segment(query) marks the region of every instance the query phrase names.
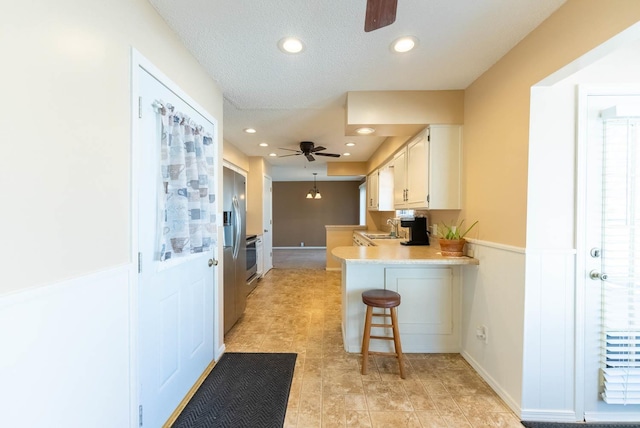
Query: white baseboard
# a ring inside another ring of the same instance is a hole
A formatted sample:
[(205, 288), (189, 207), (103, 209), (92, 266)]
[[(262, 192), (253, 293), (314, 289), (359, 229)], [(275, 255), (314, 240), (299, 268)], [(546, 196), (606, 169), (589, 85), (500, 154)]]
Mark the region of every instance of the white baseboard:
[(520, 419), (524, 421), (553, 422), (559, 422), (572, 423), (579, 422), (575, 412), (567, 411), (545, 410), (527, 410), (522, 411)]
[(518, 403), (501, 387), (499, 383), (484, 370), (482, 366), (475, 361), (466, 351), (462, 351), (460, 354), (489, 385), (502, 399), (510, 408), (515, 414), (521, 417), (522, 411)]
[(223, 343), (218, 349), (214, 351), (214, 360), (217, 362), (225, 352), (226, 350), (226, 345)]
[(621, 413), (607, 412), (599, 412), (597, 413), (585, 412), (585, 418), (587, 422), (627, 422), (638, 423), (640, 420), (640, 412), (636, 411), (636, 412)]

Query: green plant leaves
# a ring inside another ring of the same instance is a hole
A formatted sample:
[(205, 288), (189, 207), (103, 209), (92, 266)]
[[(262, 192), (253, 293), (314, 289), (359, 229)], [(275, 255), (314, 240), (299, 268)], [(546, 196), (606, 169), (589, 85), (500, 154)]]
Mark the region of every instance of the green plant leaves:
[(479, 221), (476, 221), (468, 228), (463, 232), (460, 232), (462, 226), (464, 222), (463, 218), (457, 226), (453, 222), (450, 224), (444, 223), (440, 226), (438, 226), (438, 234), (440, 238), (454, 240), (462, 239)]

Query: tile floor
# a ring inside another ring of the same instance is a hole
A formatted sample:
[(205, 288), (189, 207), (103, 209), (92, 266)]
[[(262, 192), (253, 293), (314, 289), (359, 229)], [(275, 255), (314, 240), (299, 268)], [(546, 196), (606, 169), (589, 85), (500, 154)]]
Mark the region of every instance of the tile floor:
[(328, 272), (321, 269), (291, 269), (273, 268), (260, 282), (248, 299), (245, 313), (225, 338), (227, 352), (294, 352), (298, 354), (284, 426), (301, 428), (324, 427), (522, 427), (518, 419), (492, 390), (458, 354), (405, 354), (406, 380), (400, 379), (396, 360), (392, 357), (371, 356), (368, 375), (360, 375), (361, 355), (346, 353), (343, 348), (340, 327), (340, 311), (341, 297), (339, 272)]

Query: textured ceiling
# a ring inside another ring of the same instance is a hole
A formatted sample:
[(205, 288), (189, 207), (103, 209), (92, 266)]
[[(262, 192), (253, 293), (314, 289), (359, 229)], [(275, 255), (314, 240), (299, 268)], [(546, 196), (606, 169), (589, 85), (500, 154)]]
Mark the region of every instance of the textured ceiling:
[[(327, 158), (321, 158), (309, 165), (303, 156), (271, 158), (268, 153), (287, 154), (278, 147), (295, 149), (301, 140), (309, 140), (326, 147), (328, 152), (345, 153), (345, 142), (356, 142), (356, 147), (348, 149), (352, 156), (329, 161), (366, 161), (385, 138), (379, 137), (345, 137), (345, 104), (347, 91), (464, 89), (561, 5), (563, 0), (399, 0), (396, 23), (369, 33), (364, 33), (365, 0), (326, 0), (322, 1), (284, 0), (149, 0), (176, 32), (185, 45), (218, 83), (225, 97), (223, 127), (224, 139), (251, 156), (264, 156), (276, 169), (273, 180), (284, 179), (280, 171), (297, 171), (312, 178), (311, 171), (323, 172)], [(388, 47), (395, 38), (407, 35), (417, 36), (418, 47), (407, 54), (393, 54)], [(299, 55), (283, 54), (277, 47), (278, 40), (287, 36), (297, 36), (305, 43), (305, 50)], [(259, 131), (251, 136), (242, 131), (249, 126)], [(269, 143), (267, 148), (257, 147), (260, 142)]]

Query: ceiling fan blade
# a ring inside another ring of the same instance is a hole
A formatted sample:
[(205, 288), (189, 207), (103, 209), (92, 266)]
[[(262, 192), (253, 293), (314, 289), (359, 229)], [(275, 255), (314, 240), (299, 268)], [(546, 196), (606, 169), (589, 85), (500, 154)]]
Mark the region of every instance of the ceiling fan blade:
[(278, 149), (283, 150), (291, 151), (300, 152), (301, 154), (300, 150), (297, 150), (285, 148), (280, 148)]
[(340, 154), (328, 153), (315, 153), (315, 154), (321, 156), (334, 157), (338, 157), (342, 156)]
[(389, 25), (396, 21), (397, 0), (367, 0), (367, 4), (365, 20), (365, 32), (369, 32)]
[(280, 157), (296, 156), (303, 154), (301, 153), (294, 153), (296, 154), (281, 155), (277, 157)]
[(308, 161), (315, 161), (315, 158), (310, 154), (305, 154), (306, 157)]
[(326, 148), (322, 146), (317, 146), (319, 147), (316, 147), (310, 150), (311, 153), (312, 151), (312, 153), (324, 150), (326, 150)]

